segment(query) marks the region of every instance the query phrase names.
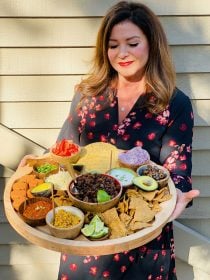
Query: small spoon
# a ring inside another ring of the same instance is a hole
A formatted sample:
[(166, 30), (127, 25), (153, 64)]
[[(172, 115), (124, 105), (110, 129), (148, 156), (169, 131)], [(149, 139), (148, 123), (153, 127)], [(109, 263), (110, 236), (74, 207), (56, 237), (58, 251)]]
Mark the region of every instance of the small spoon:
[(52, 190), (51, 188), (52, 198), (52, 204), (53, 214), (52, 221), (52, 225), (54, 225), (55, 219), (55, 208), (54, 193), (54, 184), (52, 184)]
[(79, 193), (79, 192), (76, 186), (72, 186), (71, 190), (69, 191), (74, 195), (78, 195)]

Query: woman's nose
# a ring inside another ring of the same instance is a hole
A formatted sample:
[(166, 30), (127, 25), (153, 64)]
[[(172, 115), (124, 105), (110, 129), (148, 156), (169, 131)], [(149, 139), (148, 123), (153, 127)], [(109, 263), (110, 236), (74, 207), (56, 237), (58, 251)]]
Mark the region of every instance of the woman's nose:
[(119, 50), (118, 57), (123, 59), (123, 58), (127, 57), (128, 53), (128, 51), (127, 46), (120, 46)]

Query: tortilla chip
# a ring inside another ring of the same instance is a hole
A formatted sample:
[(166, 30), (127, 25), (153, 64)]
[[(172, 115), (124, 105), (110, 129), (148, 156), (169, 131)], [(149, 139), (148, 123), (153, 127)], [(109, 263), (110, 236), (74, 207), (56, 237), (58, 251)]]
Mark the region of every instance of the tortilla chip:
[(148, 205), (145, 204), (144, 206), (140, 205), (136, 208), (135, 214), (133, 220), (135, 221), (144, 222), (148, 222), (152, 221), (155, 217), (155, 212), (151, 210), (148, 206)]
[(119, 220), (119, 218), (116, 208), (112, 208), (102, 213), (101, 214), (103, 220), (105, 224), (110, 225), (112, 221)]
[(144, 198), (148, 201), (152, 201), (158, 192), (158, 190), (152, 191), (148, 191), (150, 192), (146, 191), (140, 190), (139, 191), (143, 197)]
[(147, 206), (147, 202), (143, 200), (144, 199), (140, 196), (141, 197), (130, 197), (129, 208), (130, 209), (135, 209), (140, 205), (144, 205), (146, 204)]
[(105, 224), (109, 227), (111, 232), (110, 235), (110, 239), (112, 239), (122, 237), (127, 235), (127, 231), (125, 225), (120, 219), (117, 212), (116, 208), (112, 208), (102, 213), (101, 216)]
[(132, 221), (129, 225), (129, 229), (134, 232), (136, 232), (138, 230), (148, 227), (152, 226), (152, 223), (148, 223), (136, 221)]
[(111, 231), (110, 235), (110, 239), (118, 238), (123, 237), (127, 235), (127, 230), (125, 226), (120, 220), (118, 217), (119, 220), (115, 220), (113, 221), (108, 225)]
[(125, 226), (129, 226), (128, 225), (132, 219), (133, 218), (129, 215), (125, 213), (121, 213), (119, 216), (120, 220), (124, 223)]

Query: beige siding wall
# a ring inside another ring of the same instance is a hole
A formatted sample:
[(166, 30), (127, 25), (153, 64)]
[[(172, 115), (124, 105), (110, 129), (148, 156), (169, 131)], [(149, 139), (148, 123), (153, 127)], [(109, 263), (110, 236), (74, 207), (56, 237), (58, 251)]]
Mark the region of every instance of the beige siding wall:
[[(45, 0), (0, 0), (0, 123), (12, 129), (41, 146), (48, 147), (53, 144), (64, 120), (68, 113), (74, 86), (88, 70), (88, 62), (90, 61), (94, 46), (96, 33), (102, 16), (109, 7), (117, 1), (109, 0), (61, 0), (57, 1)], [(183, 224), (195, 230), (210, 239), (210, 213), (209, 209), (210, 201), (210, 118), (209, 110), (210, 106), (210, 93), (209, 89), (210, 71), (210, 0), (191, 1), (183, 0), (167, 1), (146, 0), (141, 2), (147, 4), (158, 14), (167, 34), (177, 72), (177, 85), (192, 99), (195, 115), (195, 123), (193, 153), (193, 187), (201, 189), (201, 197), (195, 201), (193, 208), (187, 210), (179, 221)], [(8, 252), (8, 246), (5, 250), (5, 244), (10, 244), (13, 238), (18, 243), (24, 243), (23, 239), (19, 240), (7, 223), (3, 213), (2, 201), (0, 201), (0, 216), (1, 222), (0, 227), (6, 232), (11, 232), (11, 239), (0, 237), (0, 252)], [(1, 198), (6, 180), (12, 174), (0, 165), (0, 196)], [(4, 262), (4, 256), (0, 255), (0, 266), (10, 264)], [(24, 264), (23, 272), (29, 270), (29, 264)], [(14, 267), (15, 274), (20, 274), (19, 268)]]

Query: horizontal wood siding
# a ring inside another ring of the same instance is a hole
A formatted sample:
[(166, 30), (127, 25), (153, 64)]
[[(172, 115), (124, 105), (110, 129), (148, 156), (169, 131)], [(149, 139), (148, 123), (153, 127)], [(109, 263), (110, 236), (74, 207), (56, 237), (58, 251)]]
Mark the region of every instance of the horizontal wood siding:
[[(34, 19), (28, 18), (0, 18), (0, 43), (1, 47), (63, 47), (94, 46), (97, 32), (102, 18), (62, 18), (57, 19), (45, 18)], [(186, 16), (171, 17), (165, 16), (160, 18), (167, 35), (170, 45), (189, 45), (206, 44), (210, 44), (210, 16), (202, 17), (194, 16), (190, 17)]]
[[(29, 0), (1, 0), (0, 16), (7, 17), (61, 17), (102, 16), (105, 12), (110, 6), (119, 1), (109, 0), (68, 0), (70, 1), (62, 0), (58, 2), (50, 0), (35, 0), (37, 1)], [(163, 0), (159, 1), (155, 0), (142, 0), (139, 2), (144, 3), (150, 7), (153, 11), (159, 15), (172, 15), (170, 16), (179, 15), (206, 15), (210, 14), (209, 0), (191, 1), (189, 6), (189, 0), (179, 0), (173, 1)]]
[[(39, 75), (50, 75), (85, 74), (89, 68), (89, 64), (93, 55), (94, 48), (59, 48), (1, 48), (0, 51), (1, 62), (0, 67), (0, 75)], [(210, 46), (193, 46), (172, 46), (172, 53), (177, 73), (199, 72), (210, 72), (210, 65), (205, 61), (210, 61)]]

